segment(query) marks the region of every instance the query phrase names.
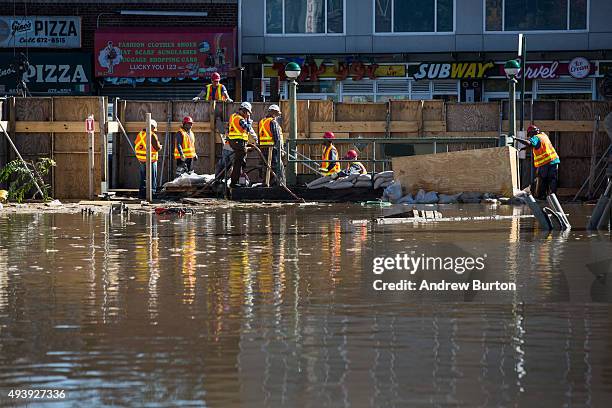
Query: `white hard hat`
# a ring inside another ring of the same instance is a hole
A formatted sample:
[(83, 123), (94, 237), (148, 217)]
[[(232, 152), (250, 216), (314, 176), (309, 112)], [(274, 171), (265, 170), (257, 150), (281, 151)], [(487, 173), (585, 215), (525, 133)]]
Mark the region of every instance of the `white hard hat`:
[(274, 104), (273, 104), (268, 107), (269, 112), (270, 111), (275, 111), (279, 113), (281, 113), (280, 107), (278, 105)]
[(244, 109), (252, 113), (252, 105), (248, 102), (243, 102), (240, 104), (240, 108), (243, 109)]
[(156, 120), (153, 120), (153, 119), (149, 122), (151, 123), (151, 127), (155, 129), (157, 128), (157, 124)]

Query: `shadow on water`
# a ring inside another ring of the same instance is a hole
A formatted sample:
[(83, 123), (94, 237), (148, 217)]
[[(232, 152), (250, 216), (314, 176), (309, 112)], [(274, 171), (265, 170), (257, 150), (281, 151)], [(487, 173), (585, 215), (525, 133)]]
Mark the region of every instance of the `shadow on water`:
[[(563, 406), (603, 406), (612, 392), (610, 310), (612, 295), (612, 242), (609, 234), (594, 234), (583, 230), (549, 234), (534, 232), (532, 219), (415, 225), (377, 225), (352, 223), (380, 215), (381, 209), (351, 205), (281, 206), (269, 210), (241, 207), (215, 210), (181, 218), (151, 214), (122, 216), (58, 214), (0, 215), (0, 389), (65, 389), (68, 404), (92, 405), (285, 406)], [(373, 274), (373, 258), (399, 254), (439, 257), (484, 257), (485, 269), (462, 273), (422, 270), (412, 275), (402, 271)], [(375, 279), (467, 282), (472, 280), (514, 282), (517, 291), (375, 291), (372, 286)], [(448, 208), (464, 215), (482, 213), (483, 207)], [(521, 214), (521, 208), (487, 209), (490, 213)], [(573, 222), (583, 225), (587, 213), (576, 207)]]

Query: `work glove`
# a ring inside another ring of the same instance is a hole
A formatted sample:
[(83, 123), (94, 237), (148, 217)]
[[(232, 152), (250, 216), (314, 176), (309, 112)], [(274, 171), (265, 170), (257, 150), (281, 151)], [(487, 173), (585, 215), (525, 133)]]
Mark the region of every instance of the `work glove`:
[(197, 161), (198, 159), (198, 155), (196, 154), (193, 159), (195, 160), (193, 161)]
[(193, 98), (192, 101), (194, 102), (198, 102), (200, 99), (201, 98), (197, 96)]
[(230, 98), (227, 98), (226, 102), (231, 103), (235, 102)]
[(181, 160), (183, 161), (187, 160), (186, 159), (184, 154), (181, 154), (180, 157)]

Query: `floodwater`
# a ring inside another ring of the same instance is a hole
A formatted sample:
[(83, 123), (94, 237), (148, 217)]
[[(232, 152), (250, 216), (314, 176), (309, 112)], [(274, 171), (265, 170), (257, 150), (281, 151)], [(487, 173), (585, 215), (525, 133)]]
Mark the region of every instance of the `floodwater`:
[[(44, 402), (34, 399), (17, 401), (7, 396), (10, 390), (64, 390), (65, 399), (44, 399), (50, 406), (118, 406), (309, 407), (475, 406), (607, 407), (612, 393), (612, 241), (609, 234), (584, 231), (588, 208), (568, 208), (576, 228), (570, 234), (533, 232), (533, 219), (382, 225), (354, 222), (380, 216), (382, 208), (347, 204), (326, 205), (274, 205), (267, 209), (238, 205), (180, 217), (149, 214), (105, 215), (57, 214), (0, 214), (0, 406)], [(417, 256), (483, 257), (485, 269), (457, 274), (452, 271), (419, 271), (414, 277), (453, 281), (474, 279), (516, 283), (517, 291), (375, 291), (371, 285), (378, 278), (389, 282), (410, 276), (403, 271), (373, 274), (373, 258), (399, 253)], [(506, 207), (495, 209), (476, 205), (441, 209), (444, 214), (480, 215), (484, 213), (521, 214), (521, 209)]]

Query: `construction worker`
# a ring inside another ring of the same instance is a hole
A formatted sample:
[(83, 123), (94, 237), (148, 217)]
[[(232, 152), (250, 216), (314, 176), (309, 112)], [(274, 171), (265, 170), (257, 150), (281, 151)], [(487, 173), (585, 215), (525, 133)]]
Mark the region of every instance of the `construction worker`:
[(367, 174), (367, 170), (365, 166), (359, 161), (355, 161), (358, 156), (357, 152), (354, 150), (349, 150), (344, 157), (343, 160), (351, 160), (351, 162), (348, 162), (346, 168), (340, 172), (341, 176), (345, 176), (353, 174), (357, 174), (359, 175), (363, 174)]
[(258, 142), (257, 137), (252, 127), (252, 121), (251, 117), (252, 111), (252, 105), (248, 102), (242, 102), (238, 111), (230, 116), (228, 136), (230, 146), (234, 154), (233, 167), (231, 175), (231, 187), (240, 187), (239, 182), (240, 177), (246, 165), (247, 144), (251, 135), (256, 144)]
[(193, 125), (193, 119), (189, 116), (185, 116), (183, 119), (182, 125), (176, 133), (175, 135), (174, 154), (176, 161), (176, 177), (185, 172), (191, 172), (192, 168), (192, 161), (198, 159), (195, 146), (195, 137), (191, 129)]
[[(140, 177), (139, 194), (140, 198), (145, 198), (146, 194), (146, 179), (147, 139), (146, 129), (142, 129), (136, 136), (134, 147), (136, 155), (140, 165)], [(158, 154), (162, 147), (159, 142), (156, 132), (157, 128), (157, 123), (155, 120), (151, 120), (151, 143), (153, 148), (151, 151), (151, 168), (152, 192), (155, 194), (157, 182), (157, 168)]]
[(333, 132), (328, 131), (324, 133), (323, 139), (324, 137), (322, 160), (321, 166), (319, 170), (323, 176), (329, 176), (334, 175), (340, 172), (340, 164), (338, 161), (338, 154), (337, 150), (333, 144), (333, 140), (336, 138)]
[(540, 186), (537, 190), (534, 195), (541, 197), (550, 194), (556, 194), (558, 182), (558, 167), (560, 160), (548, 136), (544, 133), (535, 125), (530, 125), (527, 130), (528, 140), (516, 138), (516, 140), (528, 146), (531, 146), (533, 150), (534, 165), (536, 169), (536, 176), (540, 181)]
[[(284, 183), (284, 171), (281, 160), (281, 156), (283, 147), (283, 138), (282, 129), (277, 119), (281, 114), (280, 106), (273, 104), (268, 107), (266, 118), (260, 120), (258, 128), (259, 132), (259, 145), (265, 158), (271, 158), (271, 162), (268, 164), (276, 174), (278, 178), (276, 181), (279, 185)], [(272, 149), (270, 157), (269, 149)]]
[(220, 83), (221, 76), (215, 71), (211, 76), (211, 84), (207, 84), (205, 88), (195, 97), (192, 100), (196, 102), (202, 99), (206, 101), (210, 101), (215, 100), (220, 101), (233, 102), (229, 95), (225, 86)]

